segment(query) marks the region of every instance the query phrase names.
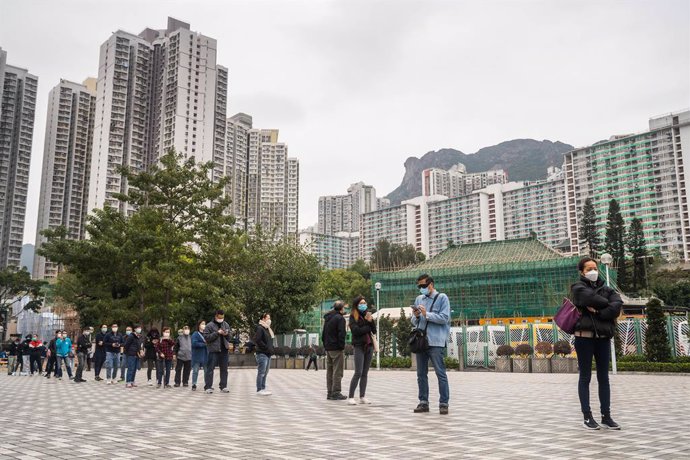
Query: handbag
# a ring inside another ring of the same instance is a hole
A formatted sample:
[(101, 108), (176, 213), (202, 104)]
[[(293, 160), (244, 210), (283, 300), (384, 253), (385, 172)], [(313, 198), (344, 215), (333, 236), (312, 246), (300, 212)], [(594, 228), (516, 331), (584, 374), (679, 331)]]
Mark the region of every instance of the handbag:
[[(416, 354), (419, 353), (426, 352), (429, 348), (428, 340), (427, 336), (428, 320), (427, 320), (423, 331), (417, 328), (413, 329), (408, 340), (408, 344), (411, 352)], [(437, 294), (434, 298), (430, 307), (429, 312), (433, 312), (433, 307), (437, 299), (440, 294)]]
[(377, 353), (379, 352), (379, 346), (376, 334), (370, 333), (370, 336), (372, 341), (373, 351)]
[(574, 305), (570, 299), (564, 298), (562, 305), (558, 310), (554, 316), (554, 321), (562, 331), (568, 334), (573, 334), (575, 331), (575, 327), (581, 315), (579, 309)]

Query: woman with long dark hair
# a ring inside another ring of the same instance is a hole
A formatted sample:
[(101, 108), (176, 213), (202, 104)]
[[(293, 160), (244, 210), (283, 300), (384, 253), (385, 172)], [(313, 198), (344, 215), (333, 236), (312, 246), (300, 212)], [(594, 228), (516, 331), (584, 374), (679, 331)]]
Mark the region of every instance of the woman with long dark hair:
[(374, 347), (372, 334), (376, 334), (376, 326), (366, 300), (363, 296), (359, 296), (353, 301), (350, 314), (349, 323), (349, 327), (352, 334), (352, 344), (354, 348), (354, 352), (355, 372), (351, 381), (349, 391), (348, 404), (354, 405), (358, 403), (354, 398), (355, 391), (359, 385), (359, 404), (370, 404), (370, 401), (365, 397), (368, 379), (368, 373), (373, 355), (373, 351)]
[[(578, 394), (584, 418), (583, 427), (593, 430), (598, 430), (602, 427), (619, 431), (620, 427), (611, 417), (610, 404), (609, 366), (610, 354), (610, 342), (616, 331), (616, 318), (620, 315), (622, 304), (621, 296), (600, 278), (595, 260), (585, 256), (577, 264), (581, 279), (571, 287), (571, 297), (581, 314), (575, 326), (575, 346), (579, 368)], [(601, 414), (601, 425), (594, 420), (590, 405), (589, 388), (592, 370), (592, 359), (595, 359)]]

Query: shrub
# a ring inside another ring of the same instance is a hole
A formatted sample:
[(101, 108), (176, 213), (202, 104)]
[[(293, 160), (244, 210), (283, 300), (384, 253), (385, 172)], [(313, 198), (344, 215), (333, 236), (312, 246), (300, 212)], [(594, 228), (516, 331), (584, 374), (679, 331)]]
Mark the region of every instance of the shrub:
[(281, 346), (278, 346), (274, 347), (274, 354), (278, 357), (284, 357), (286, 353), (285, 348)]
[(649, 361), (654, 362), (668, 362), (671, 358), (671, 353), (666, 326), (666, 319), (663, 312), (661, 303), (658, 298), (651, 298), (646, 307), (647, 321), (647, 328), (645, 341), (646, 355)]
[(647, 360), (646, 356), (642, 355), (625, 355), (618, 358), (618, 362), (622, 363), (627, 362), (646, 362)]
[(572, 348), (569, 342), (564, 340), (559, 340), (561, 341), (558, 341), (554, 344), (553, 349), (554, 354), (561, 355), (559, 356), (564, 357), (572, 352)]
[(296, 357), (298, 353), (298, 349), (296, 348), (289, 348), (288, 353), (287, 353), (290, 358), (294, 358)]
[(515, 350), (512, 346), (505, 344), (500, 346), (499, 346), (496, 351), (497, 356), (504, 357), (509, 357), (515, 354)]
[(398, 368), (403, 369), (411, 367), (411, 358), (407, 357), (381, 357), (380, 362), (381, 368)]
[(447, 356), (445, 357), (444, 358), (444, 363), (446, 368), (449, 369), (453, 369), (457, 370), (459, 367), (459, 361), (456, 359), (452, 357)]
[(544, 358), (553, 353), (553, 347), (551, 343), (547, 342), (539, 342), (535, 347), (535, 351), (537, 355), (542, 355)]
[(690, 373), (690, 363), (672, 363), (650, 362), (622, 362), (618, 364), (618, 370), (623, 371), (652, 372), (666, 372), (673, 373), (677, 372)]
[(523, 358), (530, 357), (533, 353), (533, 348), (528, 344), (519, 344), (515, 349), (515, 353), (519, 356)]
[(298, 348), (298, 355), (304, 357), (305, 357), (309, 356), (310, 352), (310, 347), (305, 345)]

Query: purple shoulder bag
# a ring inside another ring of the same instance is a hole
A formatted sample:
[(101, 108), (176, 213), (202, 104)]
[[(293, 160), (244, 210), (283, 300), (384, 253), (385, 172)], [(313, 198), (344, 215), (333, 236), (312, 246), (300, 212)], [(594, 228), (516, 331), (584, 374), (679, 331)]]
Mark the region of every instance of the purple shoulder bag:
[(563, 332), (570, 334), (574, 334), (576, 324), (581, 315), (580, 312), (570, 299), (564, 298), (562, 305), (558, 310), (554, 316), (554, 321)]

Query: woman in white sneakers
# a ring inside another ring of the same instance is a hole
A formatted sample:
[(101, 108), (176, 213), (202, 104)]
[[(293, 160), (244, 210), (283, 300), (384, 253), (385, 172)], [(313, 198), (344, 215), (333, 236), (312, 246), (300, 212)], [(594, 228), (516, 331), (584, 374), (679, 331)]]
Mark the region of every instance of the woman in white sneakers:
[(355, 372), (351, 381), (349, 391), (348, 404), (354, 405), (358, 403), (354, 398), (355, 392), (359, 385), (359, 403), (364, 404), (370, 404), (370, 401), (365, 397), (368, 378), (368, 373), (373, 355), (374, 347), (372, 334), (376, 334), (376, 326), (366, 300), (363, 296), (359, 296), (353, 301), (349, 321), (349, 327), (352, 334), (352, 338), (351, 342), (354, 348), (354, 352)]

